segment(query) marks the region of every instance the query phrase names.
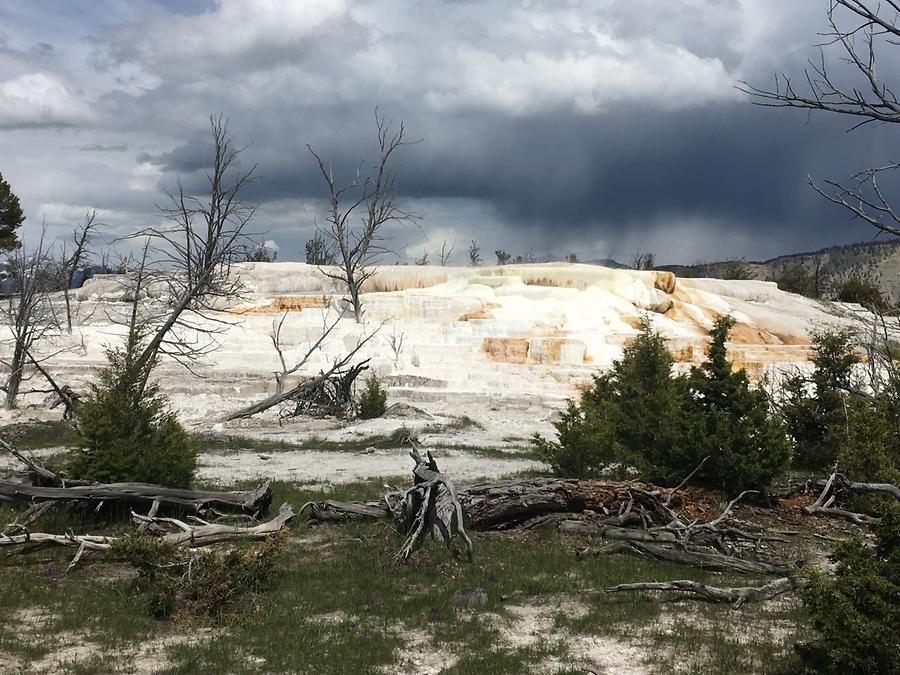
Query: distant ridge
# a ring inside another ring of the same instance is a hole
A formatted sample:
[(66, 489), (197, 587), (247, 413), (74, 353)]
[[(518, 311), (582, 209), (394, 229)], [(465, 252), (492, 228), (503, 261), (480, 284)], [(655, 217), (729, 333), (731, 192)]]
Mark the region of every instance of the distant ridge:
[(814, 251), (783, 255), (764, 261), (729, 260), (687, 265), (671, 265), (661, 266), (656, 269), (674, 272), (678, 276), (703, 276), (719, 278), (727, 275), (728, 270), (739, 264), (755, 279), (769, 280), (783, 273), (785, 269), (796, 266), (802, 266), (812, 275), (817, 275), (824, 291), (830, 290), (835, 284), (854, 278), (876, 286), (889, 298), (895, 301), (900, 300), (900, 239), (831, 246)]

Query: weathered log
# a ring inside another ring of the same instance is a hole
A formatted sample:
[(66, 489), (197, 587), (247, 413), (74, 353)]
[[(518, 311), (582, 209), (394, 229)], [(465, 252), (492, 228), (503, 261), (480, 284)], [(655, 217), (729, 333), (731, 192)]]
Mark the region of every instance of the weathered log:
[[(670, 523), (676, 516), (663, 504), (662, 494), (641, 483), (547, 478), (537, 478), (480, 483), (458, 488), (458, 497), (466, 519), (467, 527), (473, 530), (503, 529), (519, 525), (538, 516), (554, 513), (572, 513), (593, 512), (604, 522), (617, 525), (636, 524), (662, 525)], [(321, 520), (335, 520), (341, 514), (353, 514), (381, 519), (385, 514), (372, 503), (327, 501), (314, 504), (317, 508), (311, 511), (311, 519), (318, 520), (316, 514), (322, 514)]]
[(114, 502), (145, 505), (149, 508), (155, 501), (161, 505), (194, 512), (198, 514), (224, 512), (230, 513), (235, 512), (257, 516), (265, 512), (271, 503), (271, 480), (267, 480), (254, 491), (244, 492), (228, 492), (193, 490), (170, 488), (152, 484), (130, 483), (94, 484), (69, 487), (48, 487), (25, 485), (16, 482), (0, 479), (0, 502), (66, 501), (70, 502), (105, 503)]
[(820, 515), (841, 518), (862, 526), (880, 523), (881, 519), (877, 517), (870, 516), (866, 514), (848, 511), (848, 510), (836, 508), (829, 508), (813, 505), (802, 508), (805, 512), (811, 515)]
[(853, 485), (866, 486), (862, 491), (892, 493), (888, 488), (895, 487), (884, 484), (873, 484), (859, 483), (855, 484), (844, 476), (837, 473), (831, 473), (815, 503), (803, 508), (805, 512), (811, 515), (822, 515), (842, 518), (859, 525), (868, 525), (880, 523), (880, 518), (833, 507), (842, 491), (854, 491)]
[(328, 500), (323, 502), (308, 502), (301, 507), (300, 512), (309, 509), (308, 521), (312, 523), (321, 522), (342, 522), (357, 517), (376, 519), (390, 518), (393, 514), (384, 502), (340, 502)]
[(709, 570), (733, 572), (743, 574), (757, 574), (789, 576), (794, 568), (784, 563), (774, 563), (740, 558), (711, 552), (679, 549), (636, 541), (617, 541), (592, 552), (597, 553), (629, 553), (664, 561), (677, 563)]
[[(157, 526), (175, 526), (178, 531), (162, 534), (161, 539), (179, 547), (195, 548), (236, 539), (260, 539), (265, 538), (279, 531), (291, 521), (295, 514), (290, 503), (283, 503), (277, 516), (269, 521), (250, 527), (242, 527), (205, 523), (197, 526), (193, 526), (177, 519), (152, 517), (132, 513), (135, 520), (140, 523), (151, 523)], [(114, 536), (37, 533), (27, 533), (12, 535), (0, 534), (0, 547), (16, 547), (34, 545), (56, 545), (77, 548), (77, 553), (69, 566), (70, 570), (80, 559), (85, 551), (108, 551), (123, 538)]]
[(533, 517), (549, 513), (580, 512), (585, 508), (587, 500), (577, 489), (578, 482), (555, 479), (530, 479), (501, 481), (468, 486), (460, 490), (460, 500), (470, 527), (477, 530), (498, 529), (514, 526)]
[(164, 540), (177, 546), (188, 545), (192, 547), (204, 546), (238, 538), (243, 539), (257, 539), (264, 538), (279, 531), (289, 523), (295, 516), (294, 508), (288, 503), (283, 503), (280, 508), (278, 515), (269, 521), (248, 527), (206, 523), (199, 525), (190, 525), (178, 519), (148, 516), (132, 513), (134, 520), (140, 523), (165, 524), (176, 526), (180, 531), (163, 535)]
[(622, 584), (604, 589), (608, 592), (637, 591), (673, 591), (693, 593), (711, 601), (732, 603), (735, 610), (748, 602), (755, 602), (767, 600), (792, 590), (799, 588), (805, 584), (806, 578), (799, 576), (792, 576), (778, 579), (762, 586), (734, 587), (716, 587), (689, 580), (679, 580), (668, 582), (645, 582)]

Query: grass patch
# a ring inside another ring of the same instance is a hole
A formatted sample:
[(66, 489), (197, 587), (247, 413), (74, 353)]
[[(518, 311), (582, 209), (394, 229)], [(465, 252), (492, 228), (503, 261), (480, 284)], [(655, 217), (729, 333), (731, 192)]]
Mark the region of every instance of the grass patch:
[[(570, 674), (580, 662), (567, 644), (569, 636), (642, 636), (652, 670), (717, 673), (766, 672), (784, 664), (792, 636), (773, 630), (767, 639), (745, 639), (747, 621), (790, 624), (803, 618), (799, 610), (776, 602), (736, 612), (727, 607), (645, 594), (603, 594), (605, 586), (639, 580), (695, 579), (721, 585), (732, 581), (694, 569), (621, 556), (575, 556), (585, 543), (560, 537), (552, 526), (529, 533), (474, 533), (475, 563), (456, 560), (437, 544), (427, 545), (408, 565), (399, 566), (390, 559), (402, 541), (387, 523), (364, 522), (309, 528), (297, 521), (266, 591), (245, 595), (229, 623), (193, 643), (183, 641), (169, 645), (153, 665), (168, 673), (249, 673), (253, 672), (368, 673), (402, 671), (409, 659), (424, 654), (445, 666), (446, 673), (525, 673), (539, 671), (548, 663), (564, 664)], [(133, 580), (106, 572), (127, 569), (97, 554), (89, 555), (71, 575), (60, 575), (74, 551), (47, 549), (34, 554), (0, 559), (0, 603), (7, 617), (38, 613), (46, 619), (27, 623), (7, 620), (0, 625), (0, 659), (8, 655), (26, 664), (54, 658), (67, 643), (91, 642), (96, 650), (66, 663), (66, 672), (107, 672), (122, 668), (137, 657), (146, 641), (197, 632), (197, 626), (153, 620), (133, 590)], [(274, 486), (274, 505), (288, 500), (296, 506), (310, 500), (375, 499), (383, 494), (382, 479), (312, 491), (281, 482)], [(129, 532), (132, 525), (111, 515), (97, 519), (88, 510), (51, 512), (39, 525), (42, 531)], [(509, 635), (523, 633), (517, 607), (544, 613), (546, 630), (523, 643), (509, 640)], [(463, 587), (481, 587), (487, 592), (487, 605), (473, 610), (455, 604), (452, 594)], [(561, 597), (579, 604), (580, 612), (555, 611)], [(9, 522), (14, 515), (10, 507), (1, 507), (0, 522)]]
[(78, 437), (71, 422), (59, 420), (60, 421), (33, 421), (10, 424), (0, 427), (0, 437), (20, 450), (32, 451), (46, 448), (73, 445), (77, 441)]

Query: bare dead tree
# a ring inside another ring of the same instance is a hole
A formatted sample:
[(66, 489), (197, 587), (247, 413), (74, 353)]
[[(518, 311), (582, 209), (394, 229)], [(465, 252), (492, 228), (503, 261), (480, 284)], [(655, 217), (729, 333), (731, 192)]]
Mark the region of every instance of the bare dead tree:
[(629, 265), (632, 269), (639, 270), (652, 270), (655, 264), (655, 254), (648, 252), (638, 251), (632, 255)]
[(416, 266), (426, 266), (428, 263), (429, 254), (427, 249), (423, 249), (422, 255), (414, 260)]
[(394, 355), (394, 366), (397, 367), (401, 355), (404, 348), (404, 342), (406, 337), (406, 333), (398, 330), (396, 326), (394, 326), (390, 335), (387, 336), (387, 343)]
[[(895, 0), (829, 0), (827, 14), (830, 30), (822, 35), (823, 42), (819, 44), (819, 59), (810, 61), (804, 73), (802, 88), (796, 88), (790, 76), (783, 74), (775, 78), (774, 88), (767, 89), (741, 81), (737, 88), (750, 95), (756, 105), (768, 107), (786, 107), (846, 116), (856, 121), (851, 130), (873, 123), (900, 124), (900, 103), (892, 85), (881, 80), (877, 66), (880, 55), (900, 45), (900, 3)], [(855, 174), (846, 182), (826, 181), (827, 188), (820, 188), (810, 176), (810, 185), (825, 199), (850, 211), (854, 217), (867, 223), (881, 232), (900, 237), (900, 214), (893, 207), (882, 184), (882, 178), (889, 180), (900, 167), (900, 163), (892, 162), (882, 166), (869, 168)], [(826, 50), (838, 49), (849, 68), (850, 78), (835, 75), (826, 62)]]
[[(157, 315), (144, 319), (150, 327), (149, 337), (135, 363), (136, 368), (143, 369), (149, 378), (150, 369), (144, 367), (163, 353), (191, 370), (193, 364), (218, 347), (216, 336), (229, 326), (220, 320), (210, 317), (208, 312), (217, 309), (216, 302), (238, 296), (241, 289), (241, 281), (230, 274), (232, 264), (241, 259), (250, 240), (246, 228), (256, 212), (256, 205), (245, 200), (244, 191), (255, 179), (256, 165), (241, 167), (240, 157), (245, 148), (236, 146), (223, 115), (212, 115), (210, 119), (213, 155), (207, 173), (208, 193), (201, 197), (189, 194), (179, 178), (175, 192), (168, 192), (169, 204), (158, 207), (170, 225), (144, 229), (133, 236), (145, 237), (162, 270), (158, 277), (167, 287), (168, 306)], [(142, 264), (142, 274), (150, 275)]]
[(31, 357), (33, 347), (59, 330), (59, 322), (49, 297), (58, 277), (45, 242), (43, 231), (36, 248), (30, 249), (23, 246), (12, 252), (10, 258), (12, 288), (4, 302), (0, 303), (0, 313), (11, 335), (12, 354), (10, 359), (3, 361), (9, 372), (5, 387), (5, 408), (10, 409), (15, 407), (22, 382), (26, 379), (26, 365), (37, 360)]
[[(353, 364), (354, 359), (367, 343), (374, 338), (384, 325), (380, 324), (374, 329), (364, 332), (358, 337), (355, 345), (331, 359), (329, 365), (314, 376), (302, 378), (293, 386), (287, 389), (284, 385), (287, 376), (298, 372), (309, 360), (313, 353), (322, 349), (326, 338), (333, 331), (344, 312), (330, 323), (323, 319), (323, 330), (318, 339), (312, 343), (306, 352), (289, 368), (280, 341), (281, 322), (274, 324), (272, 340), (278, 354), (282, 370), (276, 373), (276, 392), (262, 400), (218, 418), (216, 422), (226, 422), (250, 417), (285, 403), (294, 403), (294, 412), (288, 416), (303, 414), (308, 408), (305, 403), (315, 403), (316, 407), (321, 407), (319, 399), (323, 394), (344, 396), (349, 394), (354, 380), (367, 366), (368, 359), (360, 363)], [(342, 401), (348, 403), (353, 401)]]
[(468, 251), (470, 266), (476, 267), (482, 265), (482, 260), (480, 254), (480, 249), (478, 245), (476, 240), (472, 239), (470, 243)]
[(302, 369), (316, 352), (320, 350), (323, 344), (339, 323), (344, 316), (345, 311), (339, 311), (333, 319), (329, 320), (327, 310), (323, 315), (322, 328), (317, 338), (309, 343), (307, 350), (294, 359), (289, 366), (285, 355), (281, 337), (282, 328), (289, 312), (285, 312), (279, 320), (273, 320), (273, 327), (270, 337), (279, 359), (281, 369), (274, 372), (276, 383), (276, 396), (283, 395), (285, 379)]
[(82, 270), (89, 259), (91, 254), (89, 247), (91, 239), (95, 233), (98, 225), (97, 221), (98, 211), (92, 209), (86, 213), (83, 223), (74, 230), (70, 249), (67, 241), (63, 245), (60, 268), (66, 312), (67, 333), (72, 334), (72, 325), (71, 290), (77, 273)]
[[(336, 252), (337, 271), (322, 268), (323, 274), (342, 283), (347, 289), (349, 304), (358, 323), (362, 319), (361, 286), (377, 272), (373, 266), (386, 251), (384, 229), (386, 225), (415, 221), (416, 217), (399, 206), (396, 197), (395, 182), (398, 171), (392, 167), (393, 156), (398, 149), (409, 144), (403, 122), (397, 129), (376, 110), (375, 117), (377, 132), (377, 160), (371, 174), (341, 188), (332, 169), (311, 146), (307, 146), (316, 161), (329, 190), (329, 207), (325, 225), (318, 230), (320, 234)], [(359, 223), (353, 224), (358, 215)]]
[(448, 249), (448, 242), (445, 240), (443, 240), (439, 256), (439, 264), (443, 267), (447, 265), (452, 254), (454, 250), (455, 244), (451, 242)]

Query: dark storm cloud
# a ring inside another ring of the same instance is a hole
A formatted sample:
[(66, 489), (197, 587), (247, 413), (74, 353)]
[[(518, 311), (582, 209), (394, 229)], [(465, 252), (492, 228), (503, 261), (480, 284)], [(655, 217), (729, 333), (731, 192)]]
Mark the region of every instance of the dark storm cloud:
[[(496, 114), (438, 117), (435, 136), (409, 123), (411, 137), (422, 139), (400, 154), (398, 185), (401, 196), (420, 199), (459, 198), (482, 200), (493, 205), (514, 230), (527, 229), (575, 239), (582, 230), (614, 231), (625, 225), (638, 231), (671, 215), (703, 218), (720, 222), (723, 228), (740, 227), (763, 239), (770, 229), (801, 247), (864, 237), (869, 233), (848, 228), (845, 215), (813, 193), (806, 178), (842, 179), (855, 170), (891, 159), (885, 130), (847, 135), (847, 122), (822, 116), (806, 122), (786, 111), (763, 110), (740, 101), (713, 108), (669, 113), (662, 125), (657, 111), (624, 109), (597, 116), (550, 113), (512, 120)], [(303, 142), (310, 141), (349, 185), (373, 140), (372, 115), (367, 112), (343, 121), (354, 132), (341, 138), (327, 137), (317, 143), (314, 127), (278, 146), (255, 143), (246, 150), (244, 162), (258, 162), (263, 179), (253, 187), (252, 197), (264, 203), (301, 197), (322, 198), (324, 185)], [(190, 189), (200, 190), (211, 149), (201, 137), (155, 158), (144, 157), (166, 170), (161, 186), (175, 175), (187, 176)]]
[[(414, 144), (402, 151), (398, 183), (401, 196), (422, 209), (426, 236), (485, 239), (486, 250), (508, 242), (542, 251), (584, 247), (589, 254), (641, 245), (667, 256), (762, 256), (863, 238), (870, 234), (813, 194), (805, 177), (840, 179), (863, 167), (891, 160), (886, 128), (844, 133), (849, 123), (753, 107), (733, 86), (741, 78), (765, 84), (777, 68), (799, 73), (823, 24), (825, 4), (820, 0), (688, 0), (662, 4), (652, 0), (573, 0), (563, 3), (509, 3), (501, 1), (275, 0), (264, 5), (246, 0), (135, 0), (99, 3), (96, 12), (71, 19), (71, 31), (25, 0), (15, 1), (0, 13), (17, 30), (0, 37), (0, 156), (27, 204), (40, 204), (29, 215), (78, 213), (87, 204), (109, 209), (108, 220), (124, 231), (155, 217), (154, 204), (179, 176), (190, 191), (201, 191), (209, 158), (207, 115), (224, 112), (239, 145), (247, 143), (241, 166), (257, 163), (260, 180), (248, 195), (260, 203), (258, 228), (285, 245), (282, 257), (293, 257), (321, 205), (324, 186), (305, 144), (312, 144), (349, 183), (374, 143), (374, 107), (393, 120), (404, 120)], [(883, 73), (900, 72), (887, 62)]]

